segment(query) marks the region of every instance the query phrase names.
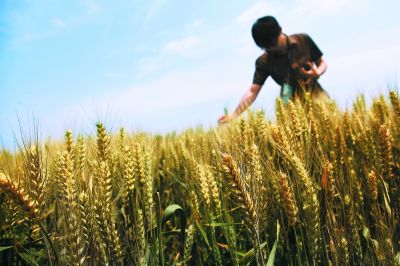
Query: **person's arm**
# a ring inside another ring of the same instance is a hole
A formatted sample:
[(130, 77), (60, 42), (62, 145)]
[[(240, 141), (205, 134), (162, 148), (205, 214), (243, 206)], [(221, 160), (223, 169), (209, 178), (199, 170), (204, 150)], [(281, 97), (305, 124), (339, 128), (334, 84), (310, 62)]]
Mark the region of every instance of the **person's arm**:
[(309, 78), (316, 80), (317, 79), (323, 74), (325, 73), (327, 69), (327, 65), (325, 60), (321, 57), (315, 62), (309, 62), (305, 63), (309, 66), (309, 69), (307, 70), (303, 69), (305, 68), (303, 67), (300, 69), (301, 73)]
[(219, 120), (220, 123), (225, 123), (234, 118), (238, 116), (244, 111), (253, 103), (261, 89), (261, 85), (257, 84), (252, 84), (251, 86), (246, 92), (241, 99), (238, 105), (233, 113), (229, 115), (224, 115), (220, 116), (218, 120)]
[(306, 63), (309, 67), (306, 71), (303, 66), (300, 70), (302, 74), (308, 77), (308, 80), (315, 80), (319, 78), (322, 74), (324, 74), (327, 68), (327, 65), (323, 58), (322, 59), (323, 54), (321, 50), (319, 48), (315, 43), (311, 37), (306, 34), (304, 37), (309, 49), (310, 53), (310, 61)]
[(325, 60), (322, 57), (315, 62), (316, 68), (315, 72), (316, 78), (317, 78), (326, 72), (327, 68), (327, 65)]

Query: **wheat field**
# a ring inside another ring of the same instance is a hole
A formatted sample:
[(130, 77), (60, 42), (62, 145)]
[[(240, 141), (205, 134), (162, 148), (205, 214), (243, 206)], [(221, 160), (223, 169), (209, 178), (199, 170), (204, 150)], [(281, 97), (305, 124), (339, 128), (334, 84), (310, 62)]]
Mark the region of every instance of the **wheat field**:
[(276, 103), (276, 119), (272, 121), (266, 119), (262, 110), (252, 111), (230, 123), (208, 130), (200, 128), (190, 129), (178, 134), (152, 135), (141, 132), (129, 133), (122, 129), (116, 134), (110, 134), (102, 123), (96, 123), (96, 136), (83, 136), (70, 131), (65, 132), (65, 141), (41, 143), (34, 138), (23, 140), (19, 151), (13, 153), (3, 150), (0, 155), (0, 258), (3, 265), (400, 265), (400, 101), (396, 92), (390, 91), (389, 95), (376, 98), (368, 107), (363, 96), (358, 96), (351, 109), (341, 111), (332, 100), (312, 99), (307, 94), (303, 102), (290, 102), (286, 105), (279, 99)]

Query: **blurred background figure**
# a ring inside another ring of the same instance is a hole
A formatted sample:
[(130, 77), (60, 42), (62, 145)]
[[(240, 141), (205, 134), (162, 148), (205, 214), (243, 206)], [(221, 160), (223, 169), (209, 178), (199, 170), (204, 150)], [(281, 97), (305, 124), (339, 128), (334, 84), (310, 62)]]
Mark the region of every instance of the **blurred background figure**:
[(252, 84), (240, 101), (240, 102), (232, 114), (225, 114), (219, 117), (219, 122), (223, 123), (238, 116), (252, 104), (256, 98), (267, 78), (271, 76), (274, 81), (281, 86), (280, 96), (285, 103), (289, 100), (298, 97), (302, 97), (305, 92), (310, 92), (312, 96), (327, 95), (317, 80), (327, 70), (327, 65), (322, 56), (323, 54), (311, 37), (306, 34), (299, 34), (287, 35), (283, 33), (281, 27), (275, 18), (271, 16), (260, 17), (253, 25), (252, 30), (253, 38), (257, 46), (264, 50), (263, 54), (257, 58), (255, 66), (255, 71)]

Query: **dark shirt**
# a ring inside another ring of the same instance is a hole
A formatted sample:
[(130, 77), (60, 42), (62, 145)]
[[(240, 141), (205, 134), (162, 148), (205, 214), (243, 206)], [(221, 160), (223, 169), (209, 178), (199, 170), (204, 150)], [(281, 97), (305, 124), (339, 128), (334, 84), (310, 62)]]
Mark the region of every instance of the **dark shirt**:
[(311, 38), (306, 34), (295, 34), (289, 36), (289, 48), (291, 52), (290, 64), (291, 66), (289, 71), (289, 65), (288, 50), (283, 53), (272, 53), (264, 52), (256, 61), (256, 67), (253, 80), (253, 83), (262, 86), (270, 75), (275, 82), (282, 86), (284, 82), (290, 81), (289, 82), (293, 89), (293, 94), (296, 95), (300, 94), (304, 91), (317, 92), (323, 92), (322, 88), (316, 80), (307, 85), (301, 82), (306, 78), (301, 76), (299, 70), (307, 61), (316, 62), (321, 58), (323, 54)]

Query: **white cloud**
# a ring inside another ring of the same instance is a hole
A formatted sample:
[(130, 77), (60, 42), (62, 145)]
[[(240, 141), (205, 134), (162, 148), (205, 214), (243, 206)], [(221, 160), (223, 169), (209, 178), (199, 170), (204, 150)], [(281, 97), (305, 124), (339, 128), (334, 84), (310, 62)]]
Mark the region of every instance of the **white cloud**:
[(41, 34), (36, 32), (29, 32), (22, 35), (21, 38), (16, 40), (17, 43), (22, 43), (34, 41), (39, 40), (45, 34)]
[(322, 13), (332, 13), (337, 11), (343, 8), (350, 3), (353, 4), (355, 3), (347, 0), (326, 0), (322, 1), (318, 0), (297, 0), (296, 6), (307, 6), (308, 8), (312, 7), (315, 13), (319, 12)]
[(203, 49), (201, 47), (203, 43), (202, 39), (197, 36), (188, 36), (181, 39), (172, 41), (166, 44), (164, 48), (165, 51), (174, 54), (186, 57), (191, 57), (200, 55)]
[(243, 25), (248, 25), (249, 23), (253, 23), (256, 19), (262, 16), (264, 16), (268, 13), (270, 14), (275, 11), (275, 7), (270, 6), (270, 5), (265, 2), (258, 2), (256, 3), (246, 10), (236, 18), (236, 22)]
[(397, 43), (390, 43), (379, 48), (375, 48), (371, 46), (364, 48), (364, 49), (344, 54), (339, 57), (333, 58), (328, 62), (330, 71), (329, 76), (326, 77), (330, 84), (337, 84), (337, 87), (334, 93), (342, 94), (342, 96), (348, 93), (347, 89), (351, 88), (356, 89), (361, 88), (370, 91), (378, 89), (382, 89), (387, 82), (392, 82), (395, 74), (398, 74), (400, 70), (396, 60), (389, 59), (388, 54), (392, 59), (400, 58), (400, 52), (398, 48), (400, 43), (397, 39)]
[(294, 25), (301, 26), (318, 21), (318, 24), (326, 15), (337, 14), (343, 10), (348, 10), (364, 13), (369, 9), (369, 0), (354, 0), (350, 1), (346, 0), (294, 0), (292, 1), (273, 1), (275, 2), (258, 1), (243, 12), (236, 18), (236, 22), (244, 26), (249, 27), (257, 18), (267, 15), (272, 15), (277, 18), (281, 25), (287, 26)]
[[(166, 114), (175, 110), (181, 109), (189, 109), (196, 105), (204, 105), (204, 109), (212, 102), (221, 101), (226, 103), (227, 99), (234, 97), (233, 105), (236, 105), (242, 95), (249, 85), (249, 75), (243, 73), (241, 66), (233, 64), (234, 63), (225, 61), (217, 64), (213, 63), (199, 67), (185, 70), (175, 71), (170, 71), (162, 76), (155, 76), (152, 82), (134, 85), (124, 89), (117, 88), (102, 96), (94, 102), (93, 99), (87, 99), (69, 106), (66, 112), (76, 113), (76, 110), (82, 110), (89, 121), (97, 118), (98, 110), (111, 109), (116, 116), (123, 117), (126, 121), (138, 117), (144, 117), (155, 114), (159, 114), (158, 120), (166, 119)], [(222, 104), (221, 111), (223, 110)]]
[(361, 13), (365, 13), (369, 9), (371, 4), (371, 0), (351, 0), (353, 1), (345, 0), (327, 0), (323, 1), (315, 0), (298, 0), (298, 5), (302, 5), (306, 6), (310, 10), (312, 9), (315, 14), (319, 13), (321, 17), (327, 14), (331, 14), (338, 13), (343, 10), (351, 10), (352, 12), (356, 11)]
[(194, 30), (201, 27), (205, 25), (205, 20), (202, 18), (200, 18), (193, 21), (193, 22), (188, 25), (189, 30)]
[(145, 14), (144, 23), (145, 25), (157, 15), (162, 8), (166, 3), (166, 0), (157, 0), (153, 1), (146, 15)]
[(53, 25), (60, 27), (66, 27), (66, 22), (63, 20), (59, 18), (53, 18), (55, 19), (51, 19), (53, 20), (51, 21)]
[(97, 0), (85, 0), (84, 3), (85, 4), (87, 8), (89, 13), (97, 13), (101, 11), (101, 7)]
[(180, 71), (169, 73), (150, 83), (128, 89), (121, 93), (124, 97), (118, 97), (119, 101), (118, 106), (122, 109), (132, 109), (132, 101), (136, 102), (133, 112), (161, 112), (169, 109), (173, 109), (202, 103), (206, 103), (214, 101), (218, 99), (226, 97), (227, 92), (235, 91), (234, 87), (240, 91), (244, 89), (237, 85), (241, 81), (237, 79), (232, 81), (226, 80), (221, 80), (225, 77), (219, 77), (221, 66), (210, 65), (186, 71)]
[(109, 78), (117, 78), (122, 76), (122, 74), (118, 72), (112, 71), (108, 72), (107, 71), (106, 76)]
[(166, 66), (165, 60), (162, 60), (162, 58), (148, 58), (141, 60), (139, 71), (140, 71), (140, 74), (145, 75), (151, 74), (161, 70)]

